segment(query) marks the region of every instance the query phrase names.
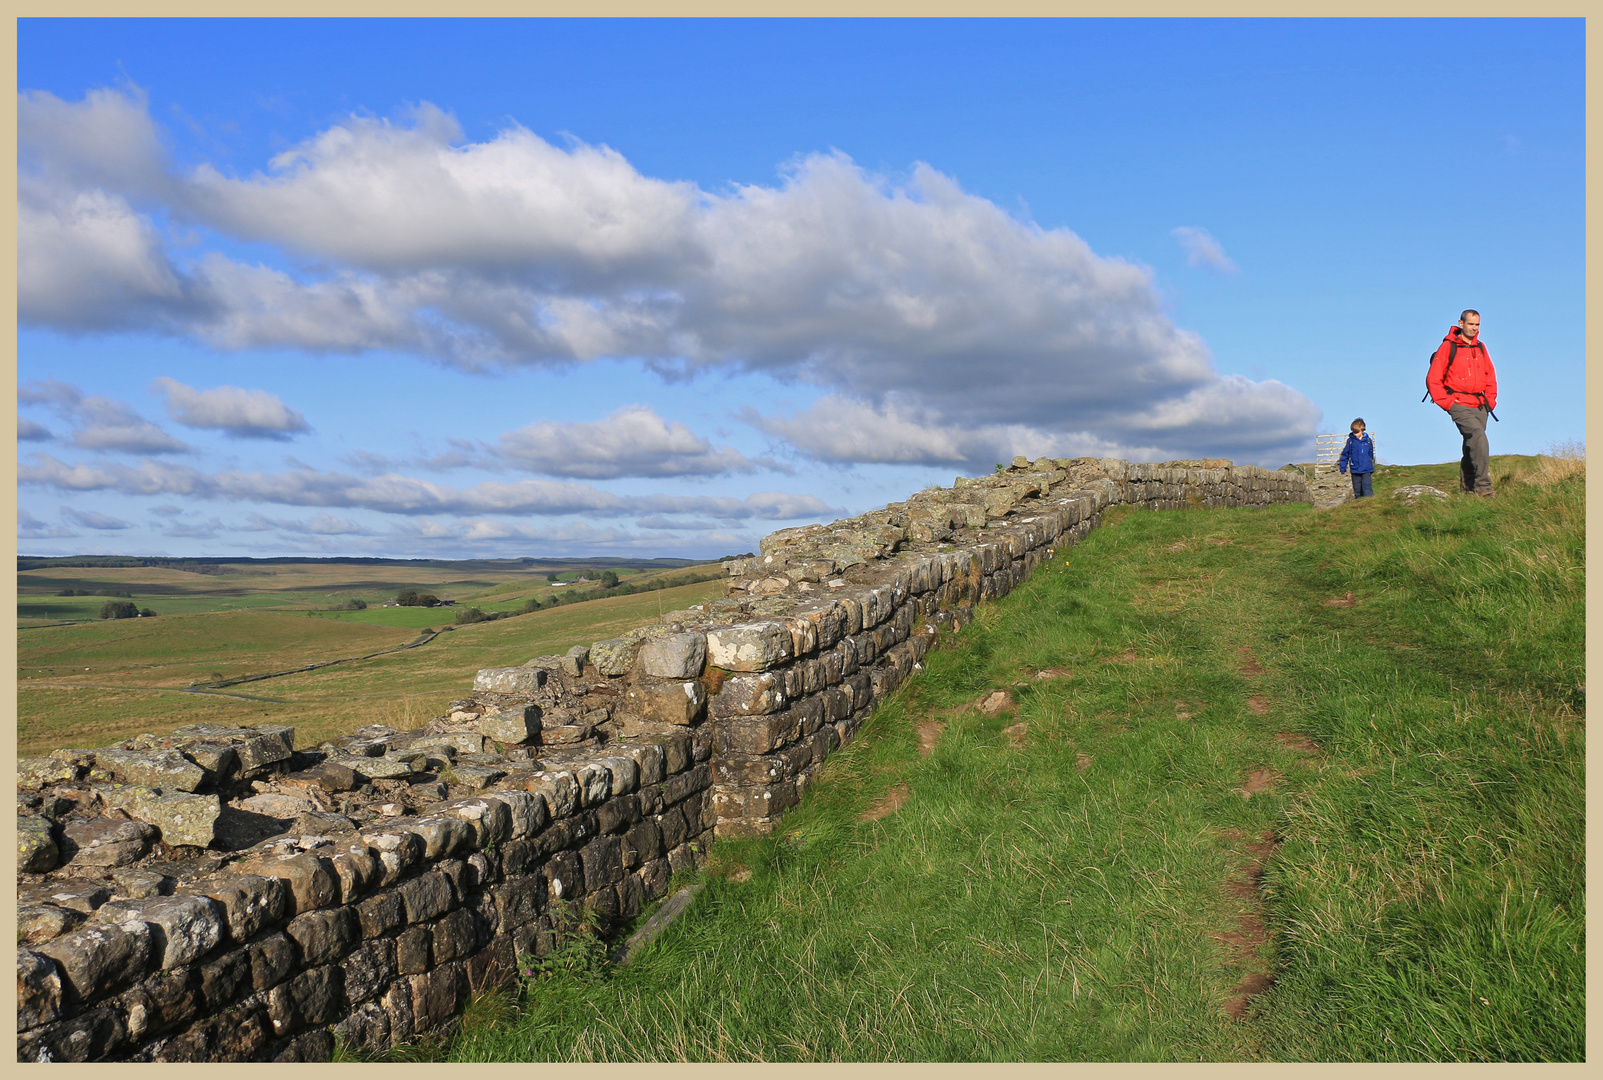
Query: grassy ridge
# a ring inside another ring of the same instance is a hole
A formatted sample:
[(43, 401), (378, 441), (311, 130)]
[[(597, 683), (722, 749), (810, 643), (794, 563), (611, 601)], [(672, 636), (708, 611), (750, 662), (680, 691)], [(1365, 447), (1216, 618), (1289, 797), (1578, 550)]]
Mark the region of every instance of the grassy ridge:
[[(1385, 470), (1376, 499), (1320, 514), (1304, 508), (1109, 514), (1107, 525), (994, 607), (871, 717), (856, 741), (833, 757), (778, 837), (718, 844), (697, 904), (632, 966), (552, 973), (479, 1003), (459, 1039), (432, 1052), (456, 1060), (1579, 1060), (1583, 1055), (1583, 494), (1579, 478), (1538, 489), (1504, 479), (1501, 498), (1405, 506), (1385, 496), (1397, 484), (1450, 480), (1445, 467)], [(1260, 834), (1275, 840), (1259, 891), (1237, 889)], [(1239, 1022), (1223, 1011), (1253, 974), (1275, 976)], [(1015, 707), (990, 717), (974, 706), (998, 688), (1009, 691)], [(1264, 921), (1266, 941), (1243, 941), (1252, 919)]]

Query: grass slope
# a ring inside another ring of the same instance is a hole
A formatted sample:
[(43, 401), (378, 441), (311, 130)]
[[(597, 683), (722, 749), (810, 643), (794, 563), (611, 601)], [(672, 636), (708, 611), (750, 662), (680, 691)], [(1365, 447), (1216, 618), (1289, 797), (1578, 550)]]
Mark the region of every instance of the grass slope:
[[(778, 836), (718, 844), (694, 907), (626, 969), (573, 961), (476, 1003), (457, 1039), (412, 1053), (456, 1060), (1580, 1060), (1583, 1056), (1583, 490), (1578, 478), (1539, 489), (1504, 480), (1500, 499), (1403, 506), (1385, 494), (1400, 483), (1448, 481), (1448, 466), (1384, 471), (1374, 499), (1318, 514), (1306, 508), (1110, 514), (1107, 525), (979, 617), (834, 756)], [(1224, 1012), (1254, 978), (1273, 977), (1238, 1022)], [(999, 689), (1015, 704), (994, 717), (974, 706)]]

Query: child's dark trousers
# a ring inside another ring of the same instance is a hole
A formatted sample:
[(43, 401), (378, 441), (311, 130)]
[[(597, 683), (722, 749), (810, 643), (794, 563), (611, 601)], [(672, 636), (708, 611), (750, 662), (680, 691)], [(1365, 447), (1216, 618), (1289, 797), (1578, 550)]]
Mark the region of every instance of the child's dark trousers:
[(1372, 482), (1372, 473), (1368, 472), (1361, 473), (1353, 472), (1351, 476), (1355, 497), (1368, 497), (1373, 495)]

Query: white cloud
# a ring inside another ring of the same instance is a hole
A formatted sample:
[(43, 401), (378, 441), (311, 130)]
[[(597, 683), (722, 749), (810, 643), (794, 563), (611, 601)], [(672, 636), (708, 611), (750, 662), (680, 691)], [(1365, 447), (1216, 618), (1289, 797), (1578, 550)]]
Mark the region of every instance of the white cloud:
[[(632, 357), (664, 373), (740, 368), (806, 382), (902, 426), (865, 440), (861, 458), (850, 457), (848, 432), (797, 437), (845, 460), (974, 460), (975, 446), (1012, 438), (1155, 445), (1200, 454), (1218, 425), (1184, 421), (1214, 387), (1268, 427), (1302, 442), (1314, 432), (1308, 400), (1276, 383), (1225, 383), (1202, 340), (1169, 321), (1146, 269), (1095, 254), (1074, 232), (1018, 220), (925, 164), (898, 180), (870, 174), (839, 153), (800, 156), (774, 186), (742, 185), (720, 193), (644, 176), (613, 149), (579, 143), (560, 149), (516, 125), (483, 142), (466, 142), (451, 117), (426, 104), (405, 124), (357, 117), (336, 124), (275, 159), (268, 172), (233, 178), (210, 166), (167, 177), (159, 200), (147, 164), (160, 158), (153, 126), (139, 127), (109, 163), (81, 138), (61, 136), (37, 117), (79, 110), (78, 131), (144, 108), (135, 96), (104, 93), (73, 104), (33, 94), (20, 100), (26, 187), (50, 192), (56, 225), (25, 216), (20, 249), (49, 271), (18, 307), (24, 321), (73, 331), (135, 325), (187, 334), (220, 348), (291, 347), (315, 351), (403, 350), (474, 370)], [(316, 273), (234, 262), (213, 251), (179, 265), (160, 244), (154, 217), (132, 210), (128, 197), (152, 200), (172, 217), (275, 248), (284, 264), (323, 267)], [(1174, 231), (1195, 264), (1226, 272), (1234, 267), (1207, 231), (1188, 225)], [(603, 454), (555, 476), (640, 475)], [(555, 461), (540, 444), (536, 427), (530, 460)]]
[(276, 474), (229, 471), (211, 473), (167, 462), (146, 461), (134, 466), (112, 463), (94, 466), (63, 462), (47, 454), (35, 453), (31, 464), (18, 464), (18, 484), (64, 491), (112, 491), (132, 495), (175, 495), (207, 500), (260, 502), (296, 506), (364, 509), (394, 515), (547, 515), (587, 514), (600, 517), (670, 514), (706, 515), (723, 520), (793, 520), (825, 516), (835, 509), (813, 496), (758, 492), (745, 498), (665, 495), (621, 496), (578, 483), (551, 481), (483, 482), (468, 488), (456, 488), (398, 474), (362, 477), (303, 468)]
[(63, 505), (59, 511), (62, 518), (72, 524), (85, 528), (107, 531), (120, 530), (130, 528), (131, 523), (93, 511), (77, 510)]
[(734, 472), (755, 472), (758, 467), (732, 446), (716, 447), (679, 422), (668, 422), (647, 405), (633, 405), (618, 409), (600, 421), (578, 423), (543, 420), (500, 435), (498, 447), (502, 459), (519, 468), (540, 474), (586, 479), (608, 479), (626, 477), (712, 476)]
[(31, 381), (18, 387), (19, 404), (52, 406), (53, 410), (76, 425), (71, 441), (78, 448), (102, 451), (120, 451), (143, 455), (187, 452), (191, 447), (140, 416), (125, 403), (102, 396), (86, 396), (74, 385), (52, 379)]
[(274, 530), (294, 534), (325, 536), (367, 536), (374, 535), (373, 531), (359, 524), (326, 514), (320, 514), (306, 520), (292, 519), (271, 519), (259, 514), (251, 514), (245, 531), (257, 531)]
[(1180, 226), (1171, 231), (1187, 254), (1189, 265), (1228, 274), (1235, 274), (1237, 269), (1233, 262), (1227, 257), (1217, 240), (1204, 227)]
[(17, 516), (19, 539), (52, 539), (73, 538), (80, 535), (65, 527), (50, 524), (35, 518), (27, 511), (19, 508)]
[(288, 407), (276, 396), (266, 391), (224, 386), (208, 390), (198, 390), (167, 377), (159, 377), (152, 382), (152, 389), (164, 397), (168, 414), (174, 421), (188, 427), (217, 429), (238, 437), (286, 439), (292, 434), (311, 430), (302, 413)]
[(54, 439), (52, 433), (42, 425), (28, 418), (19, 416), (17, 422), (17, 437), (19, 441), (48, 441)]

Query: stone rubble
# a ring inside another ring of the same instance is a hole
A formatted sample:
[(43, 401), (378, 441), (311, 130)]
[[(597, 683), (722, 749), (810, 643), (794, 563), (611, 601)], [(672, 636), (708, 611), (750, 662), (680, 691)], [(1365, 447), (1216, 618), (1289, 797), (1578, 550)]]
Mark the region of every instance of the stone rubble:
[(851, 519), (772, 533), (754, 557), (730, 561), (727, 595), (589, 646), (477, 673), (470, 693), (416, 731), (375, 725), (299, 750), (292, 727), (193, 725), (96, 749), (66, 749), (19, 761), (19, 1060), (327, 1060), (334, 1039), (382, 1050), (451, 1023), (467, 992), (512, 978), (521, 958), (550, 951), (582, 902), (616, 925), (667, 893), (671, 874), (698, 866), (712, 837), (763, 834), (800, 798), (820, 764), (921, 661), (941, 633), (967, 624), (975, 604), (1006, 595), (1057, 549), (1075, 543), (1116, 503), (1158, 508), (1253, 506), (1311, 499), (1303, 477), (1214, 460), (1145, 465), (1109, 459), (1020, 459), (991, 477), (968, 478)]

